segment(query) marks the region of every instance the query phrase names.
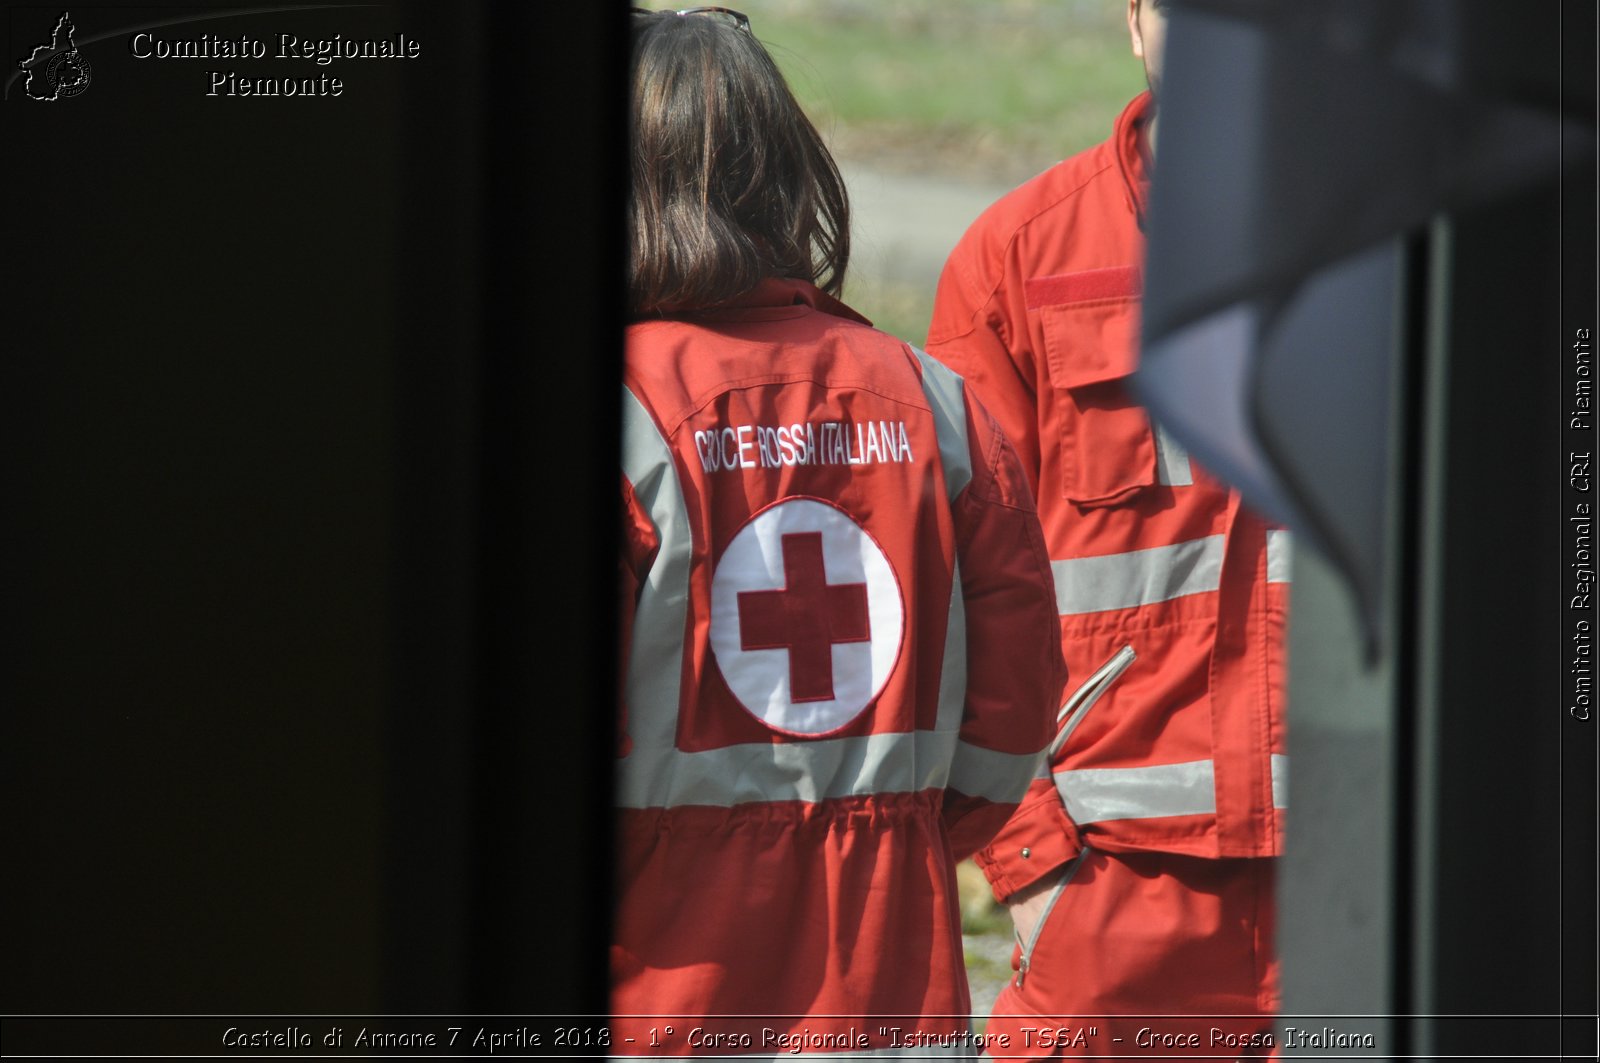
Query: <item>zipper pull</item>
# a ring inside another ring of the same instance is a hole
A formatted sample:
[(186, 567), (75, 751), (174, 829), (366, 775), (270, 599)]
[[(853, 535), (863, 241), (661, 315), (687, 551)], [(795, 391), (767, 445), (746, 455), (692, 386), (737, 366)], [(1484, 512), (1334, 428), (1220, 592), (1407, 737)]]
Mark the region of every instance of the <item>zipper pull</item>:
[(1048, 750), (1047, 760), (1053, 760), (1089, 711), (1112, 684), (1129, 668), (1138, 657), (1130, 644), (1126, 645), (1096, 671), (1071, 695), (1058, 713), (1059, 731)]

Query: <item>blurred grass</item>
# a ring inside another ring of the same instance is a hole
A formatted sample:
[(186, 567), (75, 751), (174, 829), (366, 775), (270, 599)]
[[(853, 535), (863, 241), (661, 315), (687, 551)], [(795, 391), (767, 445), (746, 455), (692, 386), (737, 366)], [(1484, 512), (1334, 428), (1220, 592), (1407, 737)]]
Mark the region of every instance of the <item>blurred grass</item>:
[(769, 48), (808, 113), (839, 155), (986, 183), (1015, 184), (1107, 136), (1116, 113), (1144, 86), (1140, 65), (1131, 55), (1119, 0), (743, 0), (755, 33)]
[[(887, 173), (914, 174), (984, 187), (986, 205), (996, 189), (1013, 187), (1058, 161), (1105, 139), (1122, 107), (1144, 87), (1142, 69), (1131, 54), (1121, 0), (743, 0), (733, 5), (750, 15), (753, 32), (769, 50), (836, 157)], [(884, 331), (923, 345), (932, 310), (933, 286), (872, 273), (859, 258), (847, 277), (844, 298)]]
[(957, 882), (960, 900), (963, 933), (975, 935), (1001, 933), (1009, 935), (1011, 931), (1011, 921), (1003, 906), (994, 900), (992, 892), (982, 871), (971, 860), (961, 861), (957, 868)]

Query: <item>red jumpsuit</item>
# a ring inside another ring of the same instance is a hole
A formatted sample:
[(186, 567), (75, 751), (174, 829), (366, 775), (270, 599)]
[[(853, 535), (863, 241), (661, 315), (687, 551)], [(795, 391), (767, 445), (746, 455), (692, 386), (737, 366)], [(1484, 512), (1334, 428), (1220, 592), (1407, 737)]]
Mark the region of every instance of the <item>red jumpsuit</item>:
[[(1049, 883), (1049, 909), (1033, 939), (1019, 942), (1016, 976), (997, 1002), (991, 1031), (1025, 1022), (1001, 1014), (1201, 1015), (1199, 1054), (1226, 1055), (1235, 1045), (1210, 1040), (1214, 1024), (1230, 1035), (1268, 1030), (1276, 999), (1276, 962), (1271, 948), (1272, 860), (1281, 851), (1287, 775), (1284, 716), (1288, 535), (1241, 508), (1238, 495), (1207, 475), (1130, 397), (1125, 381), (1136, 365), (1146, 161), (1141, 127), (1150, 103), (1142, 94), (1120, 116), (1112, 139), (1058, 165), (1004, 197), (975, 223), (952, 254), (940, 282), (928, 350), (965, 378), (1016, 445), (1035, 493), (1055, 578), (1062, 642), (1073, 686), (1049, 780), (1038, 780), (1003, 833), (976, 857), (1000, 899)], [(1141, 1026), (1159, 1033), (1173, 1020), (1101, 1021), (1100, 1051), (1151, 1052), (1163, 1045), (1135, 1043)], [(1246, 1016), (1213, 1023), (1209, 1015)]]
[(959, 1040), (969, 1023), (954, 865), (994, 835), (1036, 774), (1065, 678), (1055, 634), (1050, 572), (1033, 504), (1016, 454), (953, 373), (867, 323), (808, 283), (769, 281), (728, 309), (630, 326), (625, 367), (622, 579), (626, 677), (619, 770), (619, 901), (612, 946), (613, 1052), (789, 1054)]

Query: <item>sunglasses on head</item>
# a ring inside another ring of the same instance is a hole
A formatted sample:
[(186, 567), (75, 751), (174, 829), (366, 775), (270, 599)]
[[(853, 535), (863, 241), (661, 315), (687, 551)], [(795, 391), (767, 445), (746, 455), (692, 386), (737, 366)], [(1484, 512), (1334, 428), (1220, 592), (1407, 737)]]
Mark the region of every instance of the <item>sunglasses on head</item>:
[(678, 16), (701, 16), (713, 18), (747, 32), (751, 30), (750, 19), (743, 13), (729, 8), (714, 6), (701, 6), (672, 11), (657, 11), (635, 7), (631, 9), (634, 15), (644, 15), (672, 14)]

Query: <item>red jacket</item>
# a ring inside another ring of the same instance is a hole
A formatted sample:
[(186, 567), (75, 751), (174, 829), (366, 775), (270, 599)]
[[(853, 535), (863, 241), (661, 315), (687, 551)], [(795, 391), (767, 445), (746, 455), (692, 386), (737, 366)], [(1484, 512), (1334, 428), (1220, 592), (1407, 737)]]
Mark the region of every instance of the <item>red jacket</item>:
[[(614, 1014), (673, 1017), (618, 1021), (613, 1052), (787, 1051), (761, 1034), (868, 1035), (871, 1048), (894, 1044), (888, 1027), (937, 1033), (965, 1030), (968, 1008), (953, 865), (1001, 827), (1037, 770), (1065, 678), (1054, 633), (1050, 569), (1018, 458), (954, 374), (868, 324), (807, 283), (769, 281), (729, 310), (631, 326), (625, 367), (623, 583), (627, 671), (619, 777), (620, 893), (612, 954)], [(853, 1041), (799, 1045), (820, 1050), (864, 1046)], [(692, 1028), (733, 1040), (689, 1042)], [(744, 1024), (693, 1016), (755, 1015)], [(902, 1023), (859, 1020), (867, 1016), (906, 1016)]]
[(1132, 401), (1125, 383), (1136, 365), (1146, 163), (1141, 129), (1150, 101), (1144, 94), (1123, 111), (1110, 140), (1058, 165), (1009, 194), (978, 219), (951, 256), (941, 279), (929, 340), (929, 351), (965, 377), (1017, 446), (1035, 493), (1054, 569), (1063, 644), (1078, 718), (1052, 762), (1053, 785), (1037, 782), (1007, 829), (978, 859), (1002, 899), (1074, 856), (1083, 840), (1108, 850), (1154, 850), (1212, 857), (1276, 855), (1281, 850), (1286, 781), (1284, 709), (1288, 536), (1241, 509), (1238, 496), (1207, 474)]

